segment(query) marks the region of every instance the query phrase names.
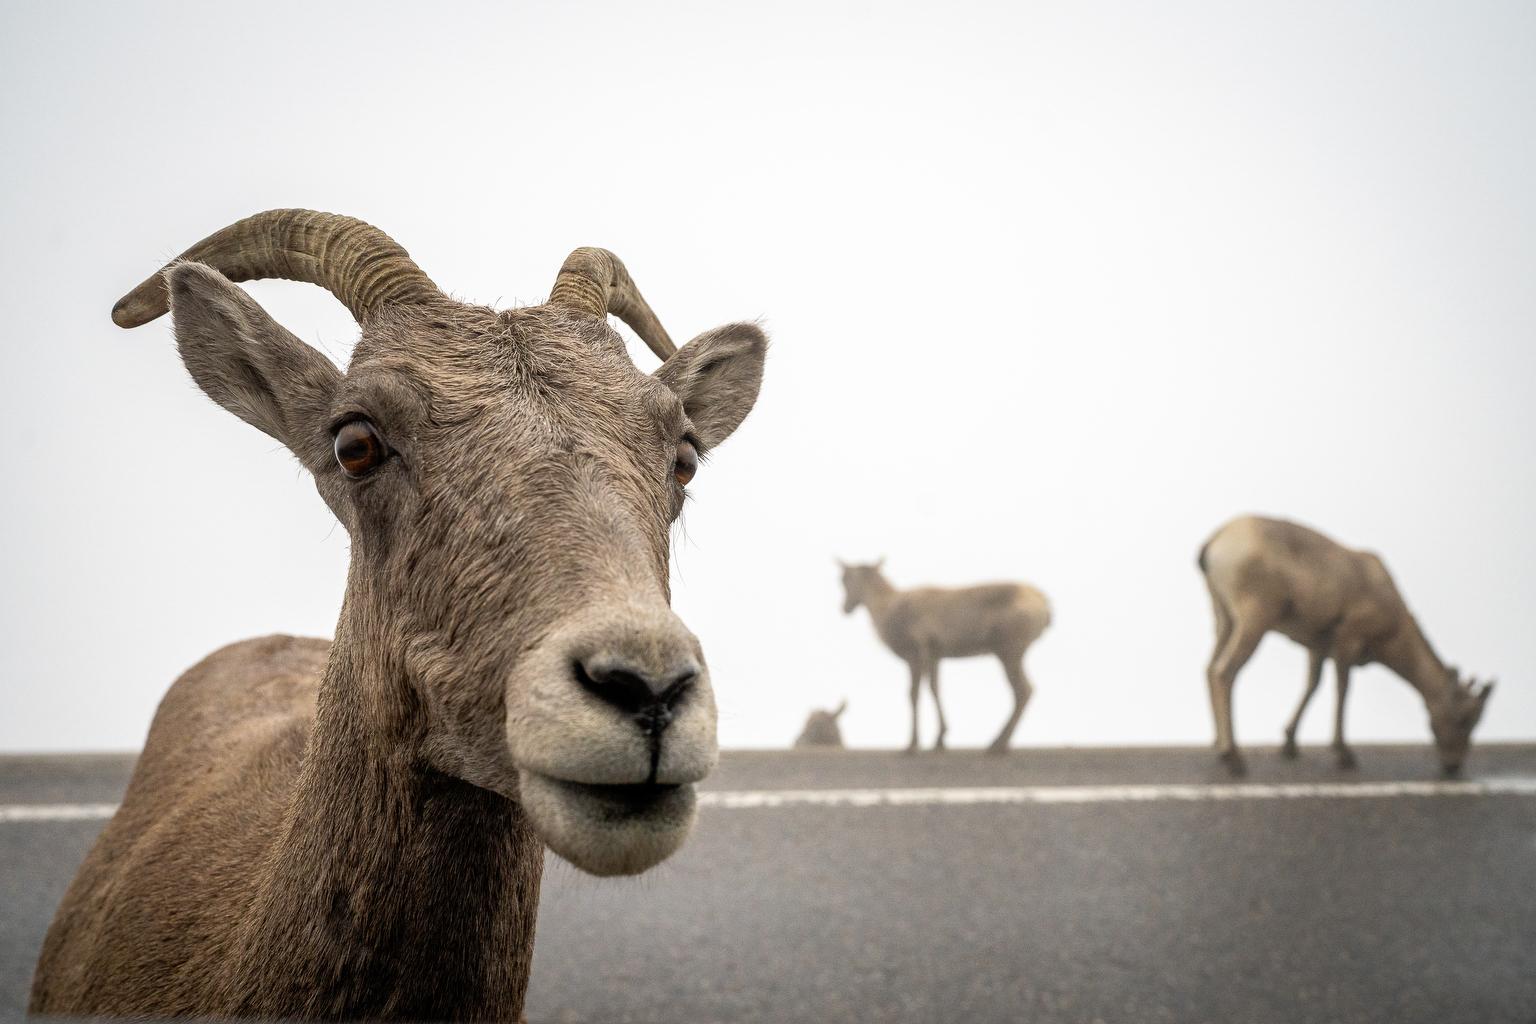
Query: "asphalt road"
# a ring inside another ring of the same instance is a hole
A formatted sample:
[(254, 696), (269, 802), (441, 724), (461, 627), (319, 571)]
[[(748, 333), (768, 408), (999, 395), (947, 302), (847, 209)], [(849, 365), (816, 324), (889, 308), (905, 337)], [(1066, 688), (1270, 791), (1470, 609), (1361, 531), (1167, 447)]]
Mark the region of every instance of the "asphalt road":
[[(546, 874), (528, 1013), (530, 1021), (636, 1021), (1437, 1022), (1536, 1022), (1536, 790), (1507, 794), (1344, 796), (1329, 790), (1290, 792), (1285, 799), (1203, 799), (1228, 781), (1205, 750), (1023, 750), (998, 760), (965, 752), (911, 757), (888, 753), (728, 753), (706, 788), (716, 793), (869, 788), (958, 792), (981, 788), (1181, 784), (1197, 788), (1086, 802), (945, 803), (919, 793), (900, 806), (783, 805), (704, 808), (695, 834), (679, 856), (638, 880), (596, 881), (553, 859)], [(0, 822), (0, 1015), (20, 1013), (35, 952), (52, 910), (101, 821)], [(127, 779), (126, 758), (0, 759), (0, 805), (113, 802)], [(1250, 751), (1251, 785), (1437, 780), (1427, 748), (1363, 748), (1359, 772), (1337, 773), (1322, 750), (1291, 764), (1264, 750)], [(1468, 764), (1473, 779), (1536, 779), (1536, 746), (1482, 747)]]

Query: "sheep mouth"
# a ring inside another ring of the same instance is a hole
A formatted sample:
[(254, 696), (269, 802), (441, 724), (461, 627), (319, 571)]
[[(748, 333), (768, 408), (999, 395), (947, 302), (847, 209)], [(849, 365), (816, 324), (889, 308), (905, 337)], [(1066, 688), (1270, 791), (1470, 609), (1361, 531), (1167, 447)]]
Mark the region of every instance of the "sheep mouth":
[(616, 824), (655, 813), (680, 790), (693, 787), (687, 784), (665, 784), (650, 782), (627, 784), (588, 784), (552, 778), (548, 780), (565, 791), (569, 798), (583, 803), (587, 812), (601, 821)]
[(693, 784), (662, 784), (650, 782), (627, 784), (591, 784), (560, 779), (524, 769), (520, 774), (521, 801), (532, 823), (551, 850), (584, 871), (601, 876), (637, 874), (661, 862), (677, 850), (690, 832), (696, 814), (697, 798)]

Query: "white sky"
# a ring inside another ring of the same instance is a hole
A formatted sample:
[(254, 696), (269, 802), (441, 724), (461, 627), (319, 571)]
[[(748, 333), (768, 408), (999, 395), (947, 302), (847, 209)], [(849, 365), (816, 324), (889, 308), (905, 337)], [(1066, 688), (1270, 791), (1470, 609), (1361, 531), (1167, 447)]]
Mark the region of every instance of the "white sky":
[[(197, 393), (176, 358), (167, 322), (123, 333), (107, 317), (118, 296), (203, 234), (265, 207), (304, 206), (362, 216), (396, 236), (435, 279), (464, 298), (504, 305), (542, 301), (564, 254), (585, 243), (617, 250), (678, 340), (725, 321), (763, 316), (775, 342), (759, 409), (701, 472), (675, 555), (676, 605), (709, 652), (727, 746), (782, 746), (811, 707), (850, 698), (844, 733), (856, 745), (901, 745), (907, 728), (905, 668), (878, 645), (864, 613), (844, 620), (834, 558), (886, 556), (898, 585), (1026, 578), (1052, 596), (1057, 620), (1029, 658), (1038, 693), (1015, 739), (1024, 744), (1207, 742), (1212, 732), (1203, 674), (1213, 627), (1194, 552), (1216, 524), (1244, 510), (1289, 514), (1383, 553), (1440, 653), (1469, 670), (1502, 677), (1479, 738), (1536, 737), (1536, 344), (1536, 7), (1521, 3), (1114, 4), (823, 3), (422, 5), (9, 3), (0, 9), (0, 322), (7, 324), (0, 424), (0, 750), (136, 748), (160, 696), (178, 672), (226, 641), (273, 631), (330, 635), (344, 584), (347, 540), (286, 452)], [(1271, 637), (1237, 686), (1238, 740), (1273, 744), (1300, 689), (1304, 655)], [(993, 661), (945, 663), (952, 743), (984, 743), (1007, 713), (1006, 686)], [(1373, 667), (1351, 695), (1352, 737), (1429, 741), (1423, 710), (1410, 688)], [(250, 289), (292, 330), (344, 361), (356, 330), (335, 300), (311, 286), (265, 282)], [(1331, 692), (1323, 692), (1303, 738), (1326, 738)]]

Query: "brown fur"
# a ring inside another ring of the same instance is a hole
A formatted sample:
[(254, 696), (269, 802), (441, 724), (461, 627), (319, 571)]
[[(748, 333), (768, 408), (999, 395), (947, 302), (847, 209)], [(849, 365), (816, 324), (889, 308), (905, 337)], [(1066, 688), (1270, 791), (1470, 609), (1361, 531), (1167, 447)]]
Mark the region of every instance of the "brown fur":
[(1352, 667), (1377, 662), (1384, 664), (1415, 688), (1425, 701), (1440, 758), (1447, 773), (1459, 770), (1492, 685), (1463, 684), (1434, 652), (1399, 593), (1383, 561), (1373, 553), (1348, 549), (1308, 527), (1280, 520), (1245, 515), (1220, 528), (1201, 550), (1199, 562), (1213, 600), (1218, 638), (1207, 673), (1216, 726), (1218, 751), (1235, 773), (1244, 771), (1232, 729), (1231, 692), (1237, 675), (1267, 631), (1280, 632), (1307, 648), (1311, 657), (1303, 697), (1285, 732), (1285, 754), (1297, 756), (1295, 737), (1304, 710), (1319, 684), (1326, 659), (1335, 662), (1337, 694), (1333, 747), (1341, 767), (1353, 767), (1356, 759), (1344, 740), (1344, 710)]
[[(245, 293), (207, 266), (184, 262), (167, 272), (178, 346), (196, 382), (219, 403), (288, 445), (351, 535), (353, 560), (334, 642), (273, 636), (225, 647), (180, 677), (162, 701), (123, 803), (80, 868), (47, 935), (35, 975), (30, 1010), (46, 1014), (316, 1018), (517, 1019), (527, 986), (544, 843), (585, 869), (604, 874), (642, 871), (677, 848), (692, 821), (693, 787), (716, 759), (714, 700), (697, 642), (668, 609), (669, 528), (684, 500), (672, 470), (679, 437), (717, 444), (740, 423), (756, 398), (766, 340), (755, 326), (734, 324), (694, 339), (649, 377), (633, 367), (617, 334), (601, 320), (549, 306), (502, 312), (447, 301), (386, 308), (367, 320), (346, 375), (270, 319)], [(689, 683), (664, 733), (648, 733), (572, 673), (605, 658), (647, 680), (682, 675)], [(398, 455), (361, 482), (343, 476), (330, 449), (336, 422), (360, 413), (372, 420)]]
[(1009, 583), (990, 584), (961, 588), (923, 587), (900, 592), (882, 575), (883, 562), (872, 565), (841, 565), (845, 592), (844, 613), (851, 613), (862, 604), (868, 608), (879, 638), (909, 666), (912, 732), (909, 750), (918, 749), (918, 706), (923, 678), (927, 678), (938, 715), (938, 732), (934, 749), (943, 749), (947, 728), (939, 696), (938, 664), (941, 659), (991, 654), (1000, 660), (1014, 697), (1014, 709), (988, 750), (998, 753), (1005, 751), (1033, 690), (1022, 665), (1026, 651), (1050, 623), (1050, 607), (1043, 593), (1028, 585)]

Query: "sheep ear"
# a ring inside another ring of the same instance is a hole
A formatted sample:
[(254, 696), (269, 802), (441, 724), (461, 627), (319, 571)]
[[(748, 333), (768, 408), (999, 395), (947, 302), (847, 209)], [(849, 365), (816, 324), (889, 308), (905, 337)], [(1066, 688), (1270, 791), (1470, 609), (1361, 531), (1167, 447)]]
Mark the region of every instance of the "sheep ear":
[(833, 713), (833, 717), (834, 719), (839, 717), (846, 711), (848, 702), (845, 698)]
[(717, 328), (693, 339), (666, 360), (654, 375), (677, 394), (702, 443), (710, 448), (723, 441), (737, 428), (754, 406), (760, 389), (768, 337), (754, 324), (739, 323)]
[(312, 471), (330, 465), (325, 423), (341, 373), (331, 361), (278, 324), (251, 297), (215, 269), (193, 261), (173, 265), (165, 274), (177, 346), (183, 361), (196, 384), (219, 405), (286, 445)]

